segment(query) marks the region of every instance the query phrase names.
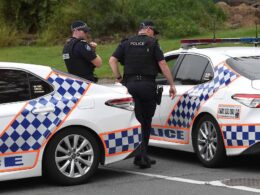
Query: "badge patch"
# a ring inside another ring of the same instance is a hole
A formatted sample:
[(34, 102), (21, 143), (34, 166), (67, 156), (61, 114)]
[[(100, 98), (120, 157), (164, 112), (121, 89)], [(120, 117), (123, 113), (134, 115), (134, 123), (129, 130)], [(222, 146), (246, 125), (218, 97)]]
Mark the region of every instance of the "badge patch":
[(91, 51), (91, 47), (90, 46), (86, 44), (85, 47), (87, 51)]
[(232, 119), (238, 119), (240, 118), (240, 114), (241, 106), (239, 105), (228, 105), (220, 104), (218, 107), (217, 118)]
[(63, 53), (63, 59), (65, 60), (66, 59), (70, 59), (70, 57), (69, 53), (65, 53), (64, 55)]

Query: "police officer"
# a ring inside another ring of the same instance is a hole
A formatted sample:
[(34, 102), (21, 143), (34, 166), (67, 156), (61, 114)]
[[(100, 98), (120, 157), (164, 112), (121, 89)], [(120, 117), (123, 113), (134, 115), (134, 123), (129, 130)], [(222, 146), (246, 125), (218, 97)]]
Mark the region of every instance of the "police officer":
[(101, 66), (102, 64), (102, 60), (99, 55), (98, 56), (95, 52), (97, 45), (94, 41), (89, 43), (86, 41), (88, 37), (88, 33), (90, 32), (90, 28), (87, 25), (87, 24), (82, 21), (76, 21), (71, 24), (72, 37), (68, 39), (68, 40), (65, 45), (63, 51), (63, 58), (67, 67), (68, 72), (91, 81), (96, 82), (98, 81), (97, 77), (95, 77), (94, 73), (94, 69)]
[(124, 66), (123, 82), (132, 96), (135, 102), (135, 113), (137, 120), (141, 123), (142, 133), (142, 143), (140, 149), (141, 152), (134, 158), (134, 164), (140, 166), (140, 168), (150, 168), (152, 164), (156, 164), (156, 161), (151, 159), (147, 156), (147, 150), (150, 134), (152, 118), (155, 112), (156, 106), (156, 91), (157, 87), (155, 81), (156, 76), (159, 70), (165, 75), (170, 85), (169, 91), (171, 98), (174, 98), (176, 91), (172, 76), (164, 57), (163, 53), (155, 37), (155, 35), (159, 33), (155, 27), (153, 21), (145, 21), (140, 24), (138, 35), (129, 38), (122, 41), (109, 59), (109, 63), (114, 74), (114, 75), (119, 83), (123, 80), (118, 67), (118, 61)]

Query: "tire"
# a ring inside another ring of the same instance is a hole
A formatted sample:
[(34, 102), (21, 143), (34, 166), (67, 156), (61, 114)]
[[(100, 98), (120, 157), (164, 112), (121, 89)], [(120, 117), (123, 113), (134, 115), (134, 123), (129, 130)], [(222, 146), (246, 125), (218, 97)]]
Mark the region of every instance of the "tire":
[(224, 164), (224, 163), (226, 159), (226, 152), (225, 150), (220, 128), (217, 122), (212, 116), (208, 115), (205, 115), (201, 118), (200, 118), (196, 126), (192, 135), (193, 147), (195, 152), (197, 156), (204, 166), (212, 168), (217, 167), (219, 167)]
[(99, 148), (97, 142), (92, 134), (85, 129), (80, 127), (75, 127), (73, 128), (67, 128), (62, 130), (55, 135), (50, 141), (46, 148), (43, 159), (43, 175), (54, 183), (61, 185), (74, 185), (84, 183), (90, 178), (97, 169), (99, 164), (100, 153)]

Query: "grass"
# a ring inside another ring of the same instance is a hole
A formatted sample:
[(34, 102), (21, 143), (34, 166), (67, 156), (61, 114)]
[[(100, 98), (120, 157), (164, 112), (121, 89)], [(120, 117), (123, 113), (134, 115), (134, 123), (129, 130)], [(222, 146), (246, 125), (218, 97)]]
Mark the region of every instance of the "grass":
[[(66, 72), (66, 68), (61, 56), (63, 46), (59, 46), (27, 46), (11, 47), (1, 48), (0, 57), (0, 61), (13, 62), (29, 63), (34, 64), (47, 65)], [(103, 61), (103, 66), (99, 69), (96, 70), (96, 74), (101, 78), (109, 78), (113, 77), (111, 70), (108, 64), (108, 60), (111, 55), (117, 46), (117, 43), (110, 43), (112, 44), (99, 45), (97, 49), (97, 53), (102, 57)], [(217, 38), (222, 37), (222, 38), (233, 37), (255, 37), (255, 27), (250, 28), (244, 28), (233, 30), (225, 30), (217, 32), (216, 35)], [(180, 44), (179, 45), (180, 39), (175, 39), (171, 40), (167, 39), (161, 39), (159, 42), (164, 52), (165, 52), (179, 48)], [(213, 37), (212, 33), (207, 33), (209, 34), (204, 34), (196, 37), (197, 38), (208, 37), (210, 38)], [(195, 37), (188, 37), (191, 38), (195, 38)]]

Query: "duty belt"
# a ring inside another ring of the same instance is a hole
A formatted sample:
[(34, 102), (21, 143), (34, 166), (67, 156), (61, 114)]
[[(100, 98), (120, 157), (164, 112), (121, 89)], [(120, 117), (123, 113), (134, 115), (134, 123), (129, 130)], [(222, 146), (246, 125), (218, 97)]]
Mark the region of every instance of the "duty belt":
[(125, 76), (126, 78), (127, 83), (129, 81), (150, 81), (154, 82), (155, 81), (155, 77), (154, 76), (140, 75), (127, 75)]

